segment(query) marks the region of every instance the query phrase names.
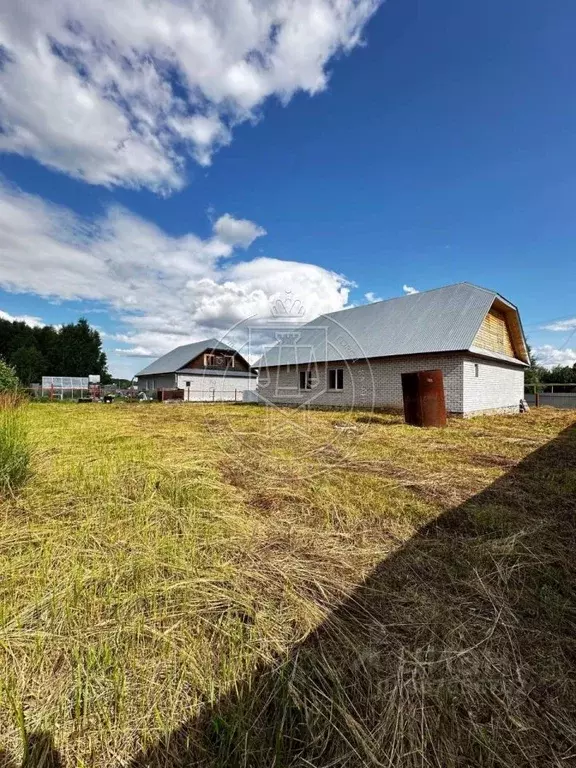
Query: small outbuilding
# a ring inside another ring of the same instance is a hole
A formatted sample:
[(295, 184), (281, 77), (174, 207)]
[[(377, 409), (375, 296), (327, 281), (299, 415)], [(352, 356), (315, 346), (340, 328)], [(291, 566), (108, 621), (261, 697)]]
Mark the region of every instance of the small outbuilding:
[(524, 393), (524, 371), (530, 361), (518, 309), (499, 293), (466, 282), (323, 315), (292, 333), (276, 334), (281, 339), (256, 364), (259, 370), (258, 394), (260, 399), (271, 404), (346, 407), (377, 407), (401, 409), (403, 404), (402, 374), (430, 370), (442, 370), (447, 412), (456, 415), (465, 416), (493, 413), (518, 413)]
[(249, 393), (256, 389), (257, 376), (247, 361), (235, 349), (213, 338), (178, 347), (152, 363), (137, 374), (138, 389), (154, 397), (159, 391), (173, 392), (177, 390), (179, 399), (187, 401), (242, 401), (250, 398)]

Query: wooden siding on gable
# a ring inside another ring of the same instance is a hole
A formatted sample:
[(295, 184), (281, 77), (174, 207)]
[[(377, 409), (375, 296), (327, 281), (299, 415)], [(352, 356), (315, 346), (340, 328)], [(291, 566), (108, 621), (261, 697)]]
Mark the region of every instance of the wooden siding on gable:
[(510, 357), (517, 357), (514, 347), (505, 314), (495, 309), (491, 309), (486, 316), (474, 340), (474, 346), (490, 351), (506, 355)]
[[(205, 368), (205, 355), (211, 353), (210, 349), (198, 355), (179, 370), (186, 369), (201, 369)], [(249, 372), (250, 368), (238, 354), (234, 352), (234, 363), (233, 370), (241, 372)], [(224, 352), (221, 354), (232, 354)], [(217, 350), (215, 354), (219, 354)]]

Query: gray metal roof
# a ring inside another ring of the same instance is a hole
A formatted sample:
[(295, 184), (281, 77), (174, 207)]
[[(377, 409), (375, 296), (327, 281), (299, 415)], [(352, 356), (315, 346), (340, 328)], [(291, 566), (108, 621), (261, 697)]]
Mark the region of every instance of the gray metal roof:
[(283, 333), (283, 339), (262, 356), (254, 367), (265, 367), (325, 361), (329, 362), (367, 358), (470, 350), (486, 314), (497, 297), (512, 308), (517, 309), (496, 292), (467, 283), (460, 283), (441, 288), (373, 303), (324, 315), (290, 333)]
[(235, 352), (235, 350), (213, 338), (189, 344), (180, 346), (163, 356), (146, 367), (136, 375), (141, 376), (154, 374), (173, 373), (179, 370), (196, 357), (207, 349), (212, 349), (231, 352)]

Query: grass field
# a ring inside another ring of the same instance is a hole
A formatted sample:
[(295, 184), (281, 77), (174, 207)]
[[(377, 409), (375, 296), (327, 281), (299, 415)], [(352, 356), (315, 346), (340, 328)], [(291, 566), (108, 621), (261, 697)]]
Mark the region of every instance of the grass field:
[(444, 431), (407, 428), (398, 417), (274, 410), (235, 405), (36, 405), (26, 413), (33, 447), (32, 475), (22, 490), (0, 499), (0, 765), (107, 767), (242, 766), (246, 768), (374, 766), (460, 768), (576, 765), (576, 530), (576, 412), (542, 409), (523, 416), (452, 421)]

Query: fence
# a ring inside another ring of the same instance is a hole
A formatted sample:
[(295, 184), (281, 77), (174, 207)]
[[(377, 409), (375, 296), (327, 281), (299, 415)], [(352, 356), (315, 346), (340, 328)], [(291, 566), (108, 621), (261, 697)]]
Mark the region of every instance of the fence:
[(576, 409), (576, 392), (571, 393), (529, 393), (525, 395), (526, 402), (532, 407), (539, 407), (548, 406), (563, 409)]
[(210, 388), (200, 390), (192, 389), (187, 387), (185, 390), (163, 389), (158, 390), (156, 396), (159, 401), (178, 400), (186, 402), (258, 402), (258, 397), (255, 390), (237, 389), (230, 390)]
[(563, 409), (576, 409), (576, 384), (562, 384), (554, 383), (548, 384), (530, 385), (530, 391), (526, 391), (525, 398), (528, 404), (532, 407), (542, 407), (546, 406)]

